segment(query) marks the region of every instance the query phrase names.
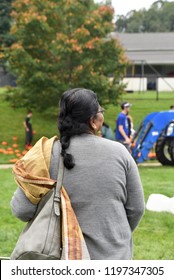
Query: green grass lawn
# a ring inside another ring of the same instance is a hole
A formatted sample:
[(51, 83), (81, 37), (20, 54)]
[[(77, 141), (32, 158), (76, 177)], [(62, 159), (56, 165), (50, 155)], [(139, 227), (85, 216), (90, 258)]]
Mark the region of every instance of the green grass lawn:
[(11, 169), (3, 169), (5, 170), (0, 169), (0, 183), (1, 181), (0, 188), (0, 256), (9, 256), (20, 232), (24, 224), (12, 216), (10, 206), (10, 201), (13, 194), (17, 186), (16, 185), (13, 178), (12, 171)]
[[(137, 229), (134, 234), (134, 258), (139, 260), (144, 259), (153, 259), (174, 260), (174, 241), (173, 237), (174, 219), (174, 215), (169, 213), (163, 213), (153, 212), (146, 210), (143, 218), (140, 225)], [(140, 166), (139, 170), (143, 186), (145, 197), (146, 203), (149, 195), (153, 193), (157, 194), (161, 194), (165, 195), (169, 197), (173, 197), (174, 193), (173, 188), (173, 167), (162, 166), (158, 167), (145, 167)]]
[[(8, 144), (5, 148), (10, 148), (15, 142), (11, 139), (15, 136), (18, 137), (17, 142), (18, 146), (15, 150), (17, 149), (21, 152), (16, 153), (18, 154), (19, 154), (24, 150), (25, 134), (23, 123), (26, 113), (26, 109), (13, 109), (10, 107), (8, 102), (4, 101), (5, 93), (5, 89), (1, 87), (0, 91), (0, 149), (4, 149), (4, 146), (1, 143), (4, 141), (8, 143)], [(152, 112), (157, 111), (163, 111), (169, 109), (170, 105), (174, 103), (174, 93), (159, 93), (159, 100), (156, 100), (156, 92), (150, 91), (148, 92), (136, 93), (132, 93), (126, 94), (122, 97), (122, 101), (128, 101), (133, 104), (130, 114), (132, 115), (134, 123), (134, 127), (137, 128), (146, 115)], [(42, 113), (40, 113), (35, 110), (33, 112), (32, 122), (33, 124), (33, 129), (36, 130), (36, 134), (33, 140), (33, 145), (41, 136), (51, 137), (57, 134), (57, 120), (58, 108), (48, 108), (48, 110)], [(119, 106), (108, 105), (105, 111), (105, 122), (111, 126), (114, 131), (115, 128), (115, 122), (117, 114), (121, 111)], [(9, 160), (15, 158), (16, 154), (10, 155), (0, 152), (0, 163), (9, 163)]]
[[(146, 211), (144, 216), (139, 226), (134, 233), (134, 259), (141, 260), (158, 260), (162, 259), (164, 260), (174, 260), (174, 241), (173, 237), (174, 219), (174, 215), (167, 213), (161, 213)], [(13, 216), (12, 216), (10, 208), (10, 200), (17, 186), (14, 181), (11, 169), (7, 169), (5, 170), (0, 170), (0, 218), (0, 256), (10, 256), (12, 250), (20, 232), (25, 224)], [(160, 193), (172, 197), (173, 195), (173, 167), (162, 167), (139, 167), (140, 174), (144, 188), (145, 198), (146, 202), (151, 193)]]
[[(16, 158), (15, 150), (19, 150), (18, 154), (22, 152), (25, 148), (25, 131), (24, 127), (23, 122), (26, 116), (27, 112), (25, 109), (13, 109), (10, 107), (8, 102), (4, 101), (5, 94), (1, 90), (0, 99), (0, 149), (4, 149), (11, 148), (13, 144), (17, 144), (19, 146), (13, 149), (14, 154), (10, 155), (0, 152), (0, 164), (5, 163), (9, 163), (10, 159)], [(57, 135), (57, 110), (52, 108), (43, 113), (40, 113), (36, 111), (33, 112), (33, 119), (32, 117), (33, 128), (36, 132), (33, 139), (33, 144), (39, 139), (43, 136), (50, 137)], [(14, 136), (18, 138), (17, 142), (12, 140)], [(2, 142), (8, 142), (7, 146), (2, 145)]]

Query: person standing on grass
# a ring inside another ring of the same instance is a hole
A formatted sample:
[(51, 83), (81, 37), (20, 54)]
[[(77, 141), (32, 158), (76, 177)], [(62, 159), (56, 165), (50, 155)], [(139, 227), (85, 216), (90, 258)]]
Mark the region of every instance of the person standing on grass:
[(121, 107), (122, 111), (119, 114), (116, 121), (116, 126), (115, 133), (116, 141), (117, 141), (123, 144), (128, 150), (131, 154), (131, 147), (130, 149), (131, 144), (130, 129), (128, 116), (130, 109), (131, 104), (127, 102), (123, 102), (121, 105)]
[(27, 115), (25, 119), (23, 124), (24, 124), (26, 136), (25, 143), (25, 147), (28, 149), (30, 149), (32, 146), (33, 133), (31, 119), (32, 115), (32, 111), (30, 110), (29, 110)]
[[(133, 250), (132, 246), (132, 236), (133, 232), (138, 225), (144, 213), (144, 197), (142, 185), (137, 166), (131, 155), (123, 145), (117, 142), (98, 136), (104, 121), (103, 109), (99, 104), (96, 93), (88, 89), (76, 88), (63, 92), (60, 102), (58, 122), (58, 128), (60, 136), (61, 149), (59, 149), (58, 140), (54, 137), (51, 139), (41, 138), (40, 142), (33, 147), (24, 157), (17, 162), (13, 169), (19, 179), (26, 174), (30, 180), (39, 176), (43, 183), (52, 180), (53, 186), (57, 176), (58, 165), (60, 154), (62, 155), (65, 168), (64, 170), (63, 185), (68, 195), (80, 226), (90, 255), (90, 259), (95, 260), (117, 260), (132, 259)], [(28, 221), (33, 217), (39, 204), (33, 204), (33, 197), (40, 199), (46, 189), (46, 185), (41, 192), (34, 192), (33, 187), (28, 184), (23, 188), (19, 186), (11, 201), (11, 207), (14, 214), (23, 221)], [(35, 169), (34, 164), (42, 159)], [(47, 189), (50, 192), (51, 183)], [(46, 176), (44, 181), (43, 173)]]

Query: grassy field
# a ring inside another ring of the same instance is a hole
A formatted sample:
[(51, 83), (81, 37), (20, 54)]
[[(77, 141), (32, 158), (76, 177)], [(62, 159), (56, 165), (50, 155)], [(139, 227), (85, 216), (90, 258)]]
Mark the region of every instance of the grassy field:
[[(9, 160), (14, 158), (19, 157), (22, 151), (26, 149), (24, 148), (25, 138), (25, 132), (23, 122), (26, 116), (27, 112), (25, 109), (17, 109), (15, 110), (10, 107), (8, 102), (4, 101), (5, 94), (1, 89), (0, 100), (0, 149), (4, 149), (13, 148), (13, 144), (19, 145), (13, 149), (14, 154), (5, 154), (0, 152), (0, 164), (5, 163), (9, 163)], [(36, 131), (36, 134), (34, 135), (33, 144), (42, 136), (51, 137), (57, 134), (57, 110), (52, 108), (45, 112), (41, 113), (34, 111), (33, 114), (33, 119), (32, 121), (34, 130)], [(17, 141), (13, 141), (13, 137), (17, 137)], [(7, 142), (6, 146), (2, 145), (2, 142)], [(17, 153), (19, 156), (16, 156)], [(16, 153), (16, 149), (18, 152)]]
[[(134, 259), (174, 259), (174, 243), (173, 236), (174, 220), (172, 214), (164, 213), (158, 213), (146, 211), (140, 225), (134, 234)], [(24, 142), (25, 136), (23, 122), (26, 115), (26, 109), (21, 109), (15, 110), (11, 108), (8, 103), (4, 101), (4, 89), (0, 89), (0, 150), (11, 148), (14, 154), (5, 154), (0, 151), (0, 163), (9, 163), (9, 160), (21, 156), (24, 149)], [(11, 169), (3, 170), (0, 169), (0, 230), (0, 256), (9, 256), (14, 246), (18, 236), (24, 224), (12, 216), (9, 204), (12, 196), (16, 188), (12, 174)], [(122, 101), (128, 101), (134, 105), (131, 108), (131, 114), (133, 118), (135, 129), (147, 114), (156, 111), (164, 111), (169, 109), (170, 105), (174, 103), (174, 93), (159, 93), (159, 100), (157, 100), (156, 92), (149, 92), (145, 93), (133, 93), (123, 96)], [(160, 193), (171, 197), (174, 195), (173, 188), (173, 167), (143, 167), (139, 167), (140, 174), (143, 184), (146, 202), (151, 193)], [(37, 132), (34, 138), (33, 143), (42, 136), (52, 137), (57, 134), (57, 110), (51, 108), (43, 113), (33, 111), (33, 127)], [(120, 107), (111, 105), (106, 108), (105, 115), (105, 120), (114, 130), (116, 116), (120, 111)], [(7, 142), (6, 146), (2, 145), (2, 142)], [(12, 138), (17, 136), (18, 140)], [(14, 144), (19, 145), (13, 148)]]
[[(158, 260), (162, 259), (164, 260), (174, 260), (174, 241), (173, 237), (174, 219), (172, 214), (166, 213), (161, 213), (146, 211), (144, 216), (139, 226), (134, 233), (134, 259), (141, 260)], [(11, 169), (4, 170), (0, 170), (0, 218), (0, 256), (10, 256), (12, 250), (19, 234), (24, 225), (24, 224), (14, 217), (12, 216), (10, 208), (10, 200), (17, 186), (14, 181)], [(139, 167), (140, 174), (144, 188), (145, 198), (146, 202), (151, 193), (161, 193), (170, 197), (173, 196), (173, 167), (162, 167)]]
[[(12, 154), (5, 154), (0, 152), (0, 163), (8, 163), (10, 159), (16, 158), (16, 153), (20, 158), (20, 155), (24, 149), (25, 134), (24, 129), (23, 122), (26, 115), (26, 109), (12, 109), (7, 102), (4, 101), (5, 94), (4, 89), (0, 89), (0, 151), (5, 148), (4, 147), (1, 142), (6, 142), (8, 143), (5, 149), (11, 148), (13, 144), (18, 144), (17, 148), (13, 149), (14, 153)], [(157, 111), (163, 111), (169, 109), (170, 105), (174, 103), (174, 93), (159, 93), (159, 100), (156, 100), (156, 92), (150, 91), (152, 92), (140, 93), (133, 93), (125, 94), (120, 101), (120, 103), (124, 100), (128, 101), (134, 105), (131, 108), (131, 114), (133, 118), (134, 123), (134, 127), (137, 128), (146, 115), (152, 112)], [(46, 112), (42, 113), (35, 111), (33, 113), (32, 124), (33, 122), (33, 127), (36, 132), (34, 136), (33, 143), (35, 143), (39, 138), (43, 136), (50, 137), (57, 134), (57, 113), (58, 113), (56, 108), (49, 108)], [(117, 114), (120, 112), (120, 107), (111, 105), (106, 107), (105, 114), (105, 121), (111, 126), (114, 131), (115, 128), (115, 122)], [(13, 137), (17, 137), (19, 139), (17, 141), (13, 141)], [(15, 152), (16, 149), (19, 152)]]
[(0, 256), (9, 256), (20, 232), (24, 224), (12, 216), (10, 206), (10, 201), (15, 190), (17, 186), (16, 185), (13, 178), (12, 171), (11, 169), (6, 169), (4, 170), (0, 170), (0, 183), (1, 181), (0, 188), (0, 240)]
[[(173, 234), (174, 222), (174, 218), (173, 214), (167, 213), (162, 212), (162, 213), (157, 212), (153, 212), (146, 210), (143, 218), (140, 225), (137, 229), (134, 234), (134, 258), (140, 260), (148, 260), (160, 259), (167, 260), (174, 260), (174, 243)], [(174, 193), (173, 188), (173, 167), (159, 166), (161, 167), (144, 167), (140, 166), (139, 170), (143, 186), (145, 197), (146, 203), (149, 195), (153, 193), (165, 195), (169, 197), (173, 197)]]

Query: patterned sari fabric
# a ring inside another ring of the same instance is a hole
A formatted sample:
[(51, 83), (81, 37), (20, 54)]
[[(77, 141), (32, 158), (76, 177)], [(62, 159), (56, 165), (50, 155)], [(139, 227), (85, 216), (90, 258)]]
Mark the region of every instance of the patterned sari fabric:
[[(43, 196), (51, 190), (55, 185), (56, 181), (51, 179), (49, 173), (51, 154), (53, 143), (57, 138), (56, 136), (49, 139), (43, 137), (38, 141), (32, 149), (27, 152), (27, 153), (22, 159), (18, 160), (13, 168), (13, 172), (17, 183), (19, 187), (23, 190), (28, 199), (34, 204), (38, 204)], [(61, 192), (61, 204), (62, 226), (62, 247), (63, 245), (62, 255), (61, 259), (66, 260), (89, 260), (90, 258), (84, 238), (75, 214), (73, 209), (71, 205), (70, 199), (64, 187), (62, 185)]]
[(58, 137), (54, 137), (48, 140), (46, 137), (42, 137), (35, 145), (33, 148), (28, 151), (24, 157), (17, 161), (13, 168), (13, 172), (15, 176), (15, 179), (18, 185), (24, 192), (27, 198), (34, 204), (38, 204), (43, 196), (51, 190), (55, 185), (56, 181), (51, 179), (49, 174), (50, 162), (52, 147), (53, 143)]
[(62, 236), (63, 250), (63, 254), (62, 259), (67, 260), (89, 260), (90, 258), (84, 238), (75, 214), (71, 205), (71, 203), (67, 193), (64, 188), (62, 186), (61, 197), (62, 221)]

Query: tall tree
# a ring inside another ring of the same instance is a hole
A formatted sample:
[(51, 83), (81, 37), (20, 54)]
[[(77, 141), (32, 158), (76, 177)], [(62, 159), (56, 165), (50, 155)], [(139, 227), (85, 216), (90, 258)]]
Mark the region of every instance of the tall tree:
[(160, 13), (160, 17), (162, 24), (163, 22), (164, 29), (170, 32), (174, 32), (174, 2), (166, 2), (168, 3), (164, 3), (163, 6), (162, 11)]
[[(84, 87), (89, 88), (97, 92), (100, 102), (104, 103), (111, 102), (117, 102), (118, 95), (122, 93), (123, 87), (120, 83), (120, 78), (123, 73), (124, 66), (127, 62), (122, 47), (117, 41), (107, 38), (107, 34), (113, 31), (113, 9), (108, 5), (103, 5), (95, 4), (93, 0), (53, 0), (49, 1), (45, 0), (17, 0), (13, 2), (13, 9), (11, 15), (14, 20), (14, 24), (11, 30), (11, 34), (15, 37), (16, 41), (6, 52), (10, 67), (17, 76), (17, 88), (13, 90), (11, 97), (14, 106), (34, 107), (43, 110), (49, 106), (57, 105), (62, 92), (69, 88), (76, 87)], [(108, 78), (110, 76), (115, 77), (112, 80)]]
[[(0, 0), (0, 60), (3, 56), (4, 47), (9, 46), (14, 42), (14, 37), (10, 34), (11, 20), (10, 11), (11, 13), (11, 2), (14, 0)], [(2, 58), (1, 63), (2, 64), (4, 64), (4, 60)]]
[(127, 14), (125, 17), (121, 16), (118, 17), (116, 23), (116, 31), (121, 32), (133, 33), (133, 32), (137, 33), (142, 32), (173, 32), (174, 30), (174, 2), (170, 2), (159, 0), (160, 1), (155, 1), (148, 10), (144, 9), (142, 9), (138, 11), (131, 11), (133, 12)]

